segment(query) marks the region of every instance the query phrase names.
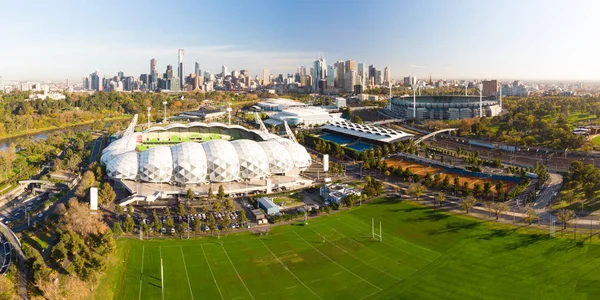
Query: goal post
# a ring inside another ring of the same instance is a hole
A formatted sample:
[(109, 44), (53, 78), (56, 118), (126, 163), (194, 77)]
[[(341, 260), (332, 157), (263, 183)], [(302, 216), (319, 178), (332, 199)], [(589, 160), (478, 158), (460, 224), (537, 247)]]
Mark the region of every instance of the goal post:
[(377, 236), (378, 237), (380, 242), (382, 242), (382, 223), (380, 220), (379, 225), (379, 231), (380, 232), (376, 233), (375, 226), (374, 218), (372, 218), (372, 237), (374, 240)]

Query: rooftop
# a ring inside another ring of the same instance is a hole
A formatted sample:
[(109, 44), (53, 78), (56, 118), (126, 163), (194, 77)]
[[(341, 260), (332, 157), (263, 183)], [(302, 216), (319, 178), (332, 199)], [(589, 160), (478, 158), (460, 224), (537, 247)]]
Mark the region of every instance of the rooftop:
[(324, 129), (357, 137), (375, 141), (388, 143), (406, 139), (415, 136), (404, 132), (381, 127), (359, 124), (341, 120), (322, 127)]

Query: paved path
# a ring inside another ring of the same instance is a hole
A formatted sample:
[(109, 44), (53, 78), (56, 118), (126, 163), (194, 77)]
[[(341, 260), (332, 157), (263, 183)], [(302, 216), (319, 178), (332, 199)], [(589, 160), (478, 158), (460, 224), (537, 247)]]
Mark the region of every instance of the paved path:
[(18, 282), (19, 284), (18, 292), (21, 299), (28, 299), (27, 286), (27, 279), (29, 276), (29, 271), (25, 263), (26, 262), (24, 254), (22, 251), (20, 242), (16, 236), (13, 231), (0, 221), (0, 231), (2, 231), (8, 240), (17, 255), (17, 260), (19, 264)]

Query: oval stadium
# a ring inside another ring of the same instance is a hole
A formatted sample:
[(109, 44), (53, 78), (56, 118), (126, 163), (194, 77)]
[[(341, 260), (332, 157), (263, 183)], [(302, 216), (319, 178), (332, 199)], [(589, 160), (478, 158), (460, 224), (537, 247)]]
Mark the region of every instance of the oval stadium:
[[(441, 96), (416, 96), (416, 119), (420, 121), (423, 120), (454, 120), (479, 117), (480, 101), (480, 96), (475, 96), (439, 95)], [(393, 97), (388, 104), (387, 110), (398, 117), (406, 119), (413, 119), (414, 107), (413, 96), (402, 96), (400, 97)], [(499, 115), (501, 111), (501, 101), (494, 96), (482, 97), (481, 105), (483, 109), (483, 116), (490, 117)]]
[[(289, 139), (258, 130), (250, 130), (238, 125), (227, 125), (220, 123), (212, 123), (208, 124), (197, 122), (186, 124), (173, 123), (163, 127), (152, 127), (142, 132), (134, 132), (136, 118), (122, 136), (103, 150), (100, 162), (106, 166), (107, 177), (123, 183), (133, 195), (147, 195), (157, 191), (154, 184), (158, 183), (170, 185), (173, 192), (176, 186), (190, 188), (215, 183), (231, 183), (225, 187), (234, 190), (244, 188), (268, 191), (269, 181), (285, 186), (285, 182), (294, 182), (302, 178), (298, 175), (311, 165), (311, 158), (304, 147)], [(264, 184), (252, 185), (248, 188), (248, 182), (263, 182)], [(193, 190), (203, 193), (203, 188)]]

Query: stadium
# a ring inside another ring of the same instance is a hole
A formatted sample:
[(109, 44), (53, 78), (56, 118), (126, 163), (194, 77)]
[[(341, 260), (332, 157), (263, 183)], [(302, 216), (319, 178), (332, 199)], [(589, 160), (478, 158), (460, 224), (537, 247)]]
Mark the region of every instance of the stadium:
[[(145, 196), (145, 201), (151, 195), (158, 191), (174, 194), (186, 192), (189, 188), (200, 194), (207, 192), (208, 186), (213, 183), (232, 183), (224, 186), (232, 192), (236, 190), (254, 191), (263, 190), (267, 192), (272, 188), (302, 182), (306, 184), (299, 175), (311, 165), (311, 158), (306, 149), (294, 141), (259, 130), (250, 130), (237, 125), (227, 125), (220, 123), (212, 123), (208, 124), (197, 122), (186, 124), (175, 123), (162, 127), (152, 127), (142, 132), (134, 132), (136, 117), (120, 138), (104, 149), (100, 162), (105, 165), (107, 176), (116, 181), (122, 182), (131, 193), (137, 196)], [(269, 187), (274, 182), (275, 186)]]
[[(478, 117), (480, 106), (480, 96), (461, 96), (445, 95), (443, 96), (416, 96), (416, 119), (420, 121), (423, 120), (432, 120), (436, 119), (443, 120), (454, 120)], [(393, 114), (401, 118), (412, 119), (415, 107), (412, 96), (403, 96), (401, 97), (393, 97), (388, 104), (387, 110)], [(487, 117), (492, 117), (500, 114), (501, 110), (501, 105), (499, 100), (495, 96), (489, 97), (482, 97), (481, 106), (483, 110), (483, 115)]]

